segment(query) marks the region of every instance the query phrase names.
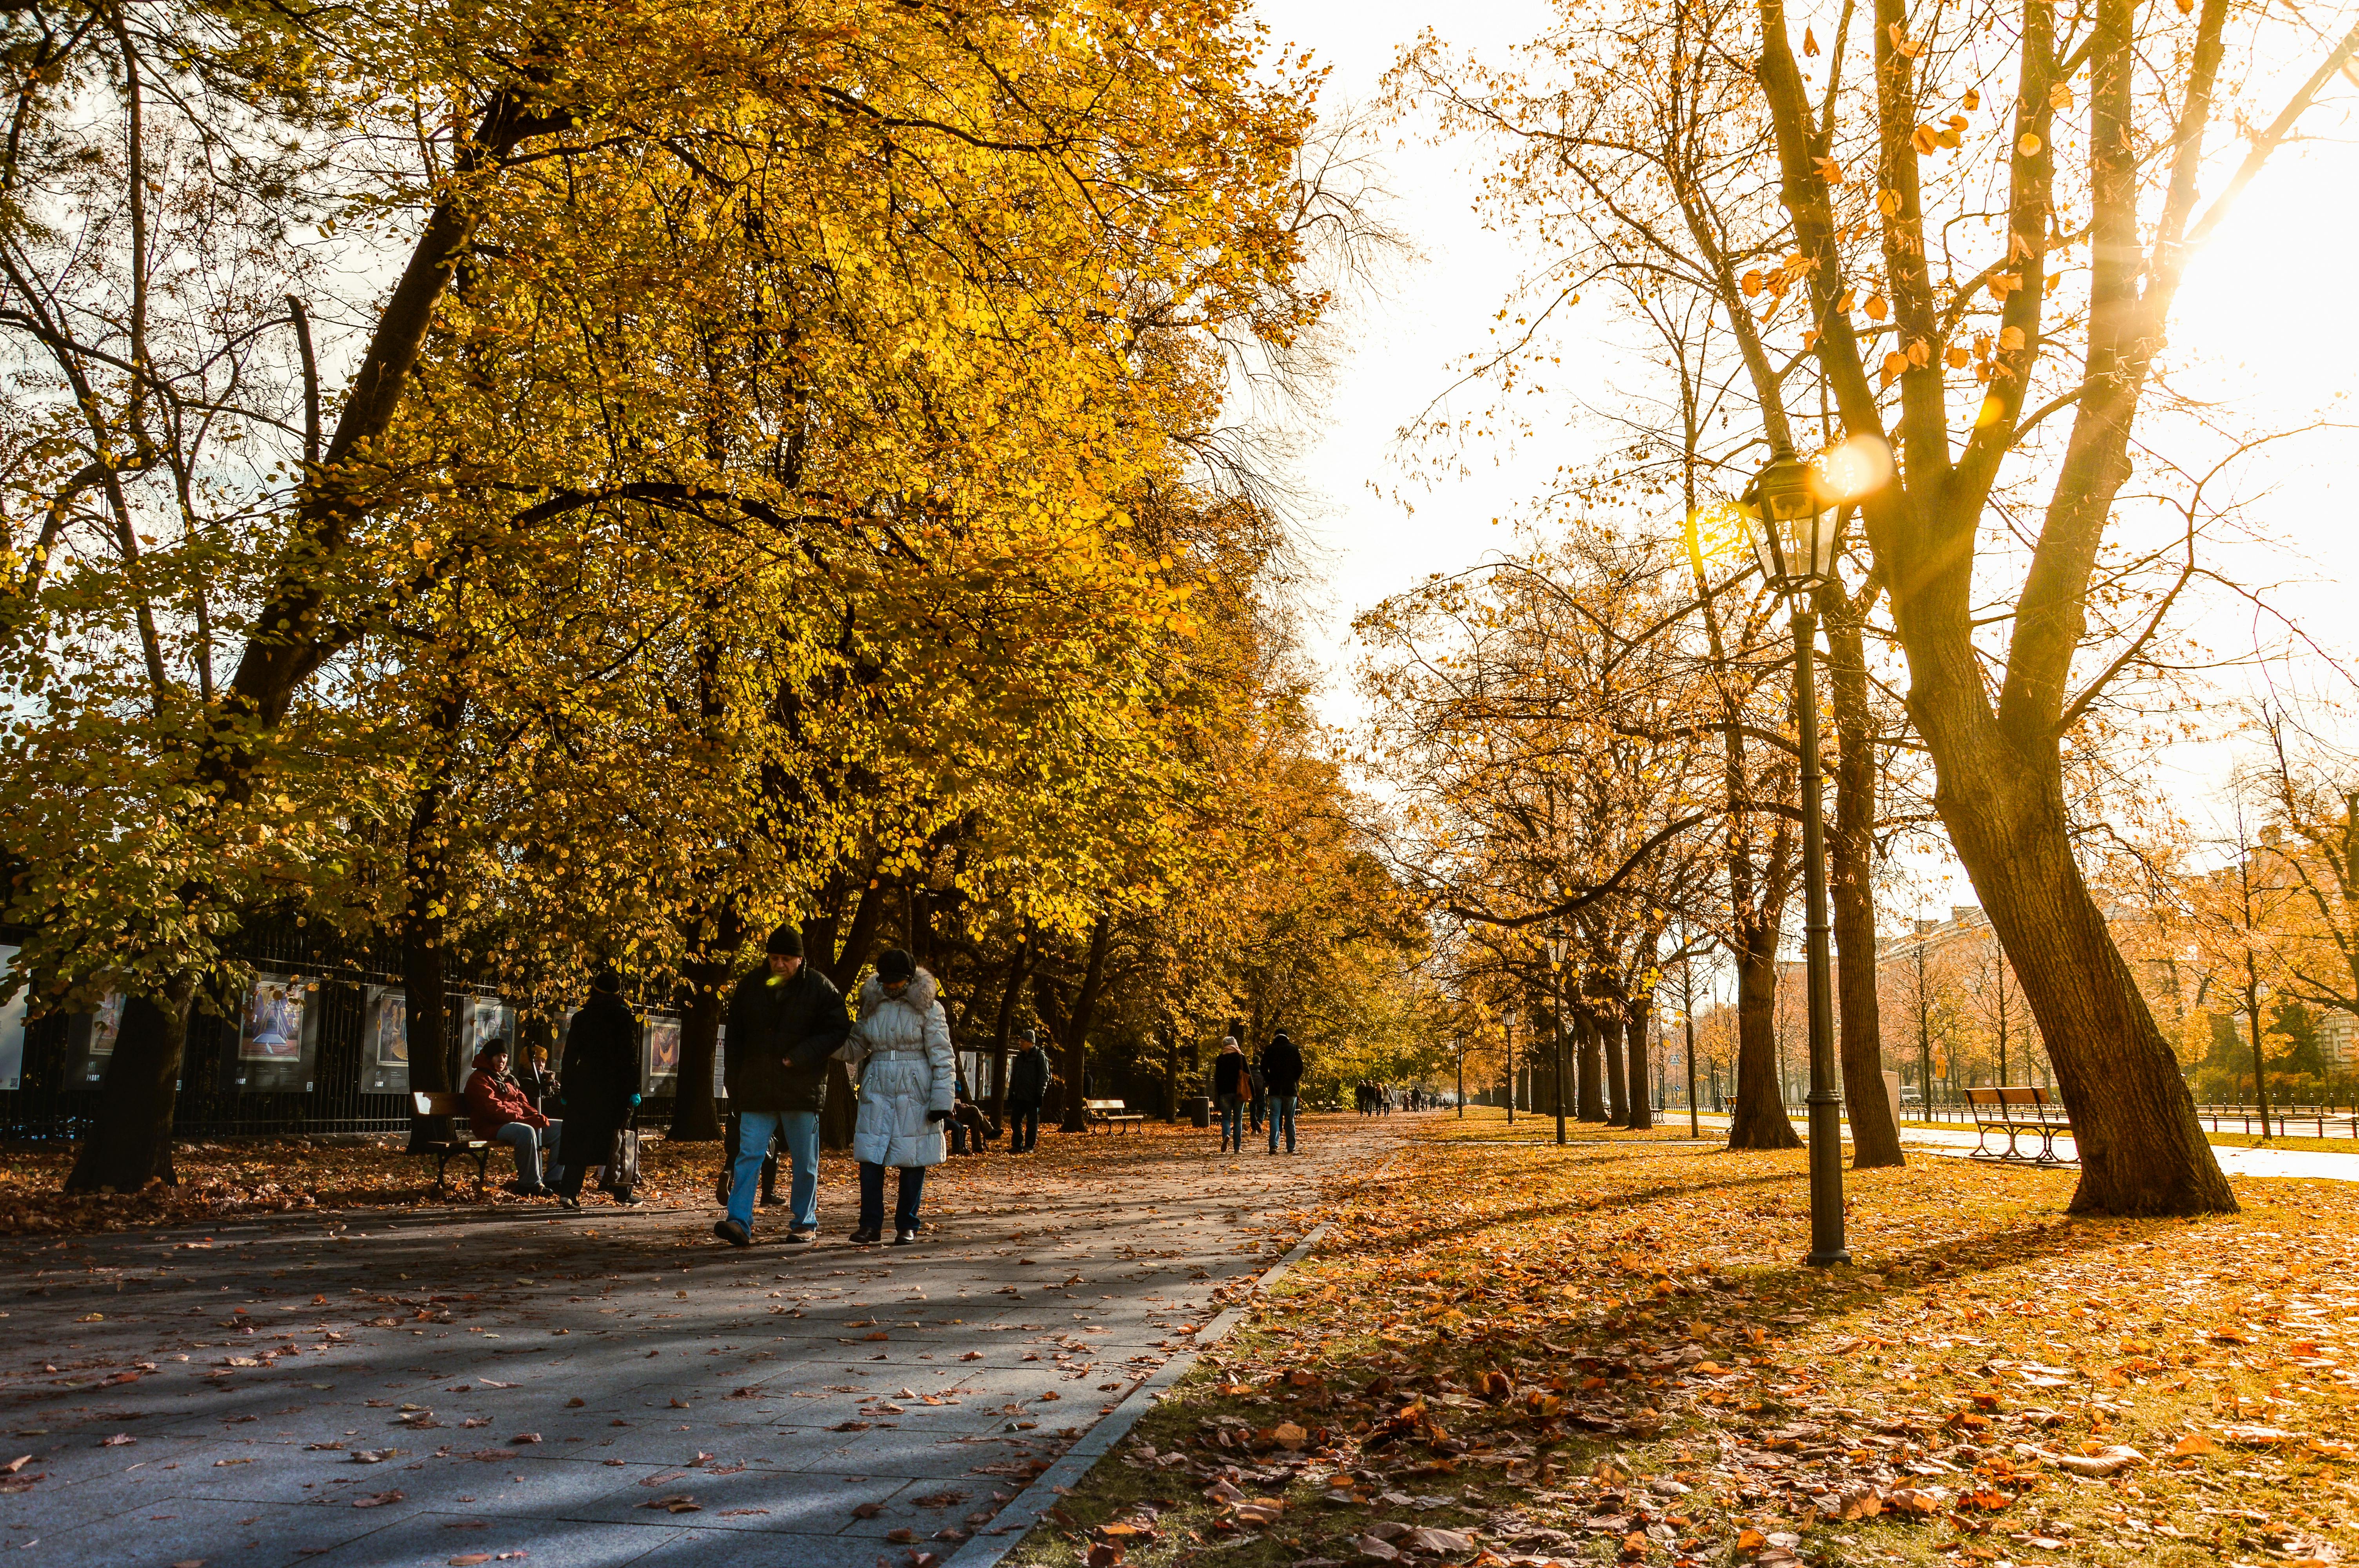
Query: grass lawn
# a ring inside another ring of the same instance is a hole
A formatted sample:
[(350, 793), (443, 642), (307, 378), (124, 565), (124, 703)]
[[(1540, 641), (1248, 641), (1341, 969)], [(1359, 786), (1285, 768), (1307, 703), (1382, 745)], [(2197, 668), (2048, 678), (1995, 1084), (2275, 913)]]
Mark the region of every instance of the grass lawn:
[(2359, 1186), (2335, 1182), (2240, 1180), (2241, 1215), (2197, 1220), (2094, 1221), (2065, 1216), (2074, 1173), (1922, 1157), (1906, 1170), (1848, 1174), (1852, 1269), (1806, 1271), (1807, 1195), (1801, 1153), (1733, 1154), (1632, 1137), (1571, 1147), (1508, 1141), (1496, 1114), (1417, 1119), (1393, 1154), (1331, 1195), (1332, 1233), (1019, 1550), (1024, 1565), (1222, 1563), (1251, 1568), (1417, 1560), (1537, 1568), (1543, 1563), (2326, 1563), (2359, 1552), (2353, 1440), (2359, 1435)]

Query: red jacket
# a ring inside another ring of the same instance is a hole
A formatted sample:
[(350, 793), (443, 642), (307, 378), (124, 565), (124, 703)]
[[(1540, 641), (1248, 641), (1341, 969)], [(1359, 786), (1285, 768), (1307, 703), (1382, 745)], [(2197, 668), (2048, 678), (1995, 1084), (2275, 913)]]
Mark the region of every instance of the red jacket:
[(488, 1139), (510, 1122), (521, 1122), (536, 1128), (547, 1128), (549, 1119), (535, 1109), (514, 1084), (480, 1067), (472, 1073), (463, 1090), (473, 1130), (475, 1137)]

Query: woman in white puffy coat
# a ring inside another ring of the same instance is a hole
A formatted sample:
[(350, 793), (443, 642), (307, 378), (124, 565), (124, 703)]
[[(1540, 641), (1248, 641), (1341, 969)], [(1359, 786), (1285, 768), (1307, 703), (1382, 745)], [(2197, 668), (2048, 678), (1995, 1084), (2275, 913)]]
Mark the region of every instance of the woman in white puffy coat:
[(857, 999), (857, 1023), (838, 1054), (853, 1065), (861, 1081), (853, 1150), (860, 1165), (862, 1198), (860, 1228), (851, 1238), (857, 1244), (882, 1239), (884, 1170), (889, 1165), (898, 1170), (894, 1242), (900, 1246), (916, 1242), (925, 1170), (945, 1158), (943, 1129), (954, 1108), (955, 1062), (944, 1010), (939, 1002), (935, 979), (904, 951), (890, 948), (879, 957), (875, 973), (863, 984)]

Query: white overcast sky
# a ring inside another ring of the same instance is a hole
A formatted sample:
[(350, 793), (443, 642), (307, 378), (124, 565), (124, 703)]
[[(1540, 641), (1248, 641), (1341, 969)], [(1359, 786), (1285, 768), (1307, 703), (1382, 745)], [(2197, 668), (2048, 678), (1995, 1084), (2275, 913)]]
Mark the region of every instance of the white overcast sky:
[[(1300, 475), (1320, 508), (1312, 524), (1327, 580), (1312, 592), (1312, 643), (1331, 671), (1325, 711), (1333, 723), (1353, 721), (1351, 617), (1386, 595), (1513, 546), (1513, 516), (1558, 464), (1586, 453), (1587, 438), (1569, 427), (1560, 441), (1482, 444), (1465, 449), (1466, 478), (1421, 491), (1413, 514), (1398, 501), (1421, 465), (1397, 444), (1396, 431), (1451, 384), (1452, 364), (1479, 346), (1526, 263), (1499, 233), (1484, 231), (1469, 200), (1484, 149), (1473, 143), (1431, 146), (1425, 126), (1403, 125), (1385, 134), (1380, 152), (1397, 203), (1391, 215), (1424, 254), (1381, 301), (1361, 308), (1351, 323), (1353, 351), (1321, 419), (1304, 445)], [(2288, 428), (2319, 417), (2359, 423), (2359, 151), (2347, 119), (2324, 127), (2340, 135), (2274, 163), (2248, 192), (2234, 222), (2194, 264), (2175, 319), (2178, 341), (2214, 346), (2181, 384), (2234, 403), (2245, 427)], [(2288, 548), (2251, 552), (2227, 564), (2247, 580), (2283, 583), (2277, 601), (2338, 653), (2359, 643), (2348, 583), (2359, 579), (2359, 490), (2349, 475), (2359, 430), (2294, 441), (2252, 495), (2256, 515)], [(1429, 25), (1452, 44), (1499, 59), (1546, 25), (1549, 8), (1535, 0), (1483, 0), (1451, 7), (1382, 0), (1257, 0), (1275, 41), (1308, 49), (1333, 67), (1324, 103), (1368, 101), (1401, 47)], [(1614, 351), (1586, 312), (1566, 342), (1567, 380), (1610, 397)], [(2162, 762), (2192, 801), (2217, 777), (2223, 753), (2198, 747)], [(2205, 629), (2216, 646), (2251, 646), (2250, 617), (2227, 618)], [(1973, 896), (1962, 885), (1926, 889), (1928, 905)]]

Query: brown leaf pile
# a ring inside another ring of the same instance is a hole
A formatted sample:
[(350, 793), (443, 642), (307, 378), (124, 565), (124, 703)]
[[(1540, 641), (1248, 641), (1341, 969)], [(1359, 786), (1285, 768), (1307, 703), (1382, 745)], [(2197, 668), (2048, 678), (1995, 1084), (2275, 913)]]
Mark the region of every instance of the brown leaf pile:
[(1133, 1441), (1066, 1504), (1078, 1528), (1027, 1543), (1027, 1563), (1106, 1556), (1100, 1519), (1151, 1530), (1119, 1548), (1135, 1565), (1180, 1560), (1226, 1539), (1239, 1565), (1440, 1561), (1493, 1568), (1576, 1563), (2017, 1562), (2331, 1561), (2359, 1548), (2343, 1474), (2359, 1433), (2359, 1185), (2288, 1181), (2238, 1183), (2243, 1215), (2202, 1221), (2087, 1221), (2064, 1215), (2073, 1176), (1924, 1156), (1906, 1171), (1847, 1173), (1853, 1268), (1810, 1271), (1803, 1154), (1688, 1153), (1645, 1142), (1566, 1150), (1496, 1141), (1497, 1127), (1438, 1121), (1339, 1197), (1334, 1233)]

